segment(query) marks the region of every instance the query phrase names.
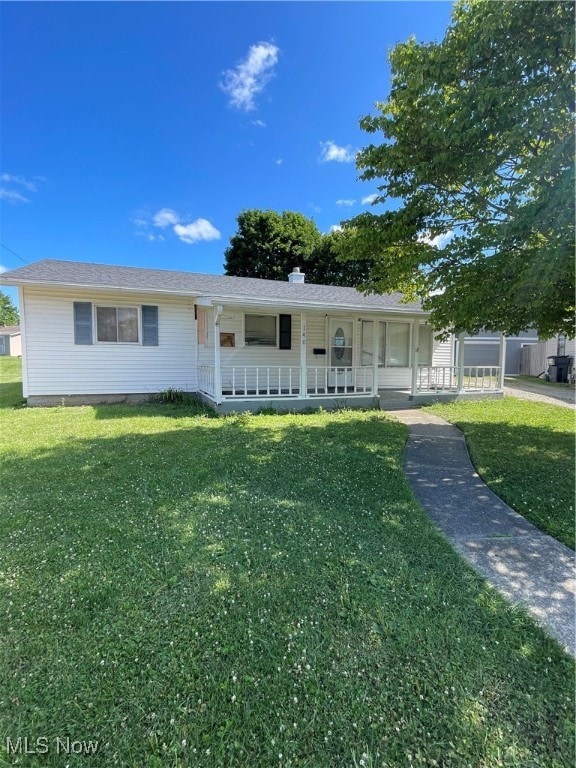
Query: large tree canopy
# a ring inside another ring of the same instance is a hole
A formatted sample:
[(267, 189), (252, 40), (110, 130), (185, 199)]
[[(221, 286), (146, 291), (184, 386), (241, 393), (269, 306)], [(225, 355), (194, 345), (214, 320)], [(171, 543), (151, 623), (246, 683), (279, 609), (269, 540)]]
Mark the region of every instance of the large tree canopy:
[(371, 274), (364, 287), (377, 292), (400, 290), (410, 299), (421, 298), (436, 327), (459, 331), (499, 330), (511, 334), (533, 326), (545, 337), (560, 332), (573, 335), (574, 291), (574, 4), (570, 2), (494, 2), (471, 0), (455, 4), (451, 25), (441, 43), (419, 44), (413, 40), (396, 46), (391, 53), (392, 85), (388, 102), (377, 105), (379, 115), (364, 117), (360, 126), (369, 133), (382, 133), (384, 142), (366, 147), (356, 157), (362, 180), (379, 181), (377, 205), (386, 202), (388, 210), (378, 215), (366, 213), (344, 224), (352, 238), (348, 253), (353, 258), (367, 258)]
[(275, 211), (252, 209), (241, 212), (237, 218), (238, 232), (230, 238), (231, 245), (225, 251), (225, 273), (229, 275), (286, 281), (295, 266), (306, 274), (306, 282), (330, 285), (356, 285), (367, 278), (367, 261), (344, 260), (339, 253), (347, 249), (338, 246), (338, 242), (346, 236), (338, 232), (322, 235), (312, 220), (299, 213), (290, 211), (280, 214)]
[(2, 291), (0, 291), (0, 326), (11, 326), (19, 324), (19, 315), (18, 311), (12, 302), (9, 296)]

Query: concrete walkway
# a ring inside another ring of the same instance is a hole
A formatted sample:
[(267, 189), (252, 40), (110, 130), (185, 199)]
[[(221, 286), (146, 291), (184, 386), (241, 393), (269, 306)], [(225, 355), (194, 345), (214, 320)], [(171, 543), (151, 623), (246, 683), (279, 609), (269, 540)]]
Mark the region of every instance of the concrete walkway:
[(576, 656), (575, 610), (576, 582), (574, 551), (539, 530), (499, 499), (480, 478), (472, 465), (462, 431), (442, 419), (423, 410), (394, 411), (393, 416), (409, 427), (409, 437), (404, 456), (404, 471), (417, 499), (457, 551), (501, 593), (515, 604), (522, 604), (546, 630), (572, 655)]

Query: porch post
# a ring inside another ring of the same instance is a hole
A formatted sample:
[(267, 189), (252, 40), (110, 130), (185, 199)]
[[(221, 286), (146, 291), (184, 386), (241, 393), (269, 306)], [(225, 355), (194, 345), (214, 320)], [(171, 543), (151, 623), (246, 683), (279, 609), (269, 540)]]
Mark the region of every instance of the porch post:
[(379, 397), (379, 363), (378, 359), (379, 335), (380, 327), (378, 318), (372, 321), (373, 333), (372, 345), (373, 375), (373, 393), (375, 397)]
[(411, 361), (412, 369), (411, 392), (412, 396), (417, 395), (418, 367), (419, 335), (420, 324), (417, 319), (413, 324), (412, 333), (412, 348)]
[(298, 399), (304, 399), (307, 395), (307, 355), (306, 324), (306, 314), (301, 312), (300, 317), (300, 388)]
[(464, 385), (464, 359), (465, 333), (461, 332), (458, 336), (458, 365), (457, 388), (457, 392), (460, 393), (463, 391)]
[(220, 305), (216, 305), (214, 308), (214, 400), (217, 405), (221, 404), (222, 400), (221, 362), (220, 351), (220, 337), (219, 333), (220, 323), (220, 319), (224, 308)]
[(504, 385), (504, 381), (506, 358), (506, 339), (505, 335), (501, 333), (500, 335), (499, 358), (499, 368), (500, 366), (499, 376), (498, 387), (500, 391), (503, 391)]

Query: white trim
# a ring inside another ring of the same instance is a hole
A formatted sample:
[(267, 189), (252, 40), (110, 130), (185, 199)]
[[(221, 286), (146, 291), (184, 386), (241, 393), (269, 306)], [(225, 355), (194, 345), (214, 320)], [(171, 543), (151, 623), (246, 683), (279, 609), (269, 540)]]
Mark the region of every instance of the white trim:
[(23, 397), (28, 398), (28, 376), (27, 353), (26, 317), (25, 305), (24, 286), (18, 286), (19, 300), (19, 307), (21, 339), (22, 339), (21, 349), (22, 369), (22, 379)]

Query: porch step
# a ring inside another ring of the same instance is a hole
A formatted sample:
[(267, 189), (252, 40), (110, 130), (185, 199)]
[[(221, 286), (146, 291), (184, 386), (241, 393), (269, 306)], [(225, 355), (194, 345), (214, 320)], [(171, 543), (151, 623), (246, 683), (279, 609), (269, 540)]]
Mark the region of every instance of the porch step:
[(418, 402), (409, 399), (409, 394), (407, 391), (397, 390), (379, 390), (380, 409), (387, 411), (412, 409), (418, 407)]

